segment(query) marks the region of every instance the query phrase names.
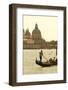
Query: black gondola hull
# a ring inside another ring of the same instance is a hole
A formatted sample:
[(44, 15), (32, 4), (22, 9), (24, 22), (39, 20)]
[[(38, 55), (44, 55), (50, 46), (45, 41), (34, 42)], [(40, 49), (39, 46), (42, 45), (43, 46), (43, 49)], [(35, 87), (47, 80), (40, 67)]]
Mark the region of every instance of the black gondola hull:
[(49, 67), (55, 65), (57, 65), (57, 61), (53, 61), (41, 62), (38, 60), (35, 61), (36, 64), (41, 66), (44, 67)]

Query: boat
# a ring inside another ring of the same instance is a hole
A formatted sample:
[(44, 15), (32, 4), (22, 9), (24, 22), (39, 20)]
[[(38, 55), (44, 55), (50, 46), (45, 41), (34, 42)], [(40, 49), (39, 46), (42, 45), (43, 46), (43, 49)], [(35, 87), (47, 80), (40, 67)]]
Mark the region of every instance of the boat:
[(52, 65), (48, 62), (41, 62), (38, 60), (36, 60), (36, 64), (37, 64), (43, 67), (48, 67)]
[(42, 66), (43, 67), (49, 67), (55, 65), (57, 65), (57, 60), (58, 59), (54, 60), (50, 58), (48, 61), (44, 62), (39, 62), (41, 61), (36, 59), (35, 63), (38, 65)]
[(55, 60), (51, 58), (50, 57), (49, 61), (51, 64), (52, 65), (57, 65), (57, 57)]

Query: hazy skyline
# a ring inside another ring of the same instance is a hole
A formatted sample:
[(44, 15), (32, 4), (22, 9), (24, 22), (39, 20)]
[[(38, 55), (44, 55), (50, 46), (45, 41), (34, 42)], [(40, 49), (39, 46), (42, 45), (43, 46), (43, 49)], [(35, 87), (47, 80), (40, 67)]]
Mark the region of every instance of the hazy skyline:
[(33, 29), (35, 28), (35, 24), (38, 24), (38, 27), (41, 32), (42, 38), (43, 38), (47, 41), (50, 41), (55, 40), (56, 42), (57, 38), (57, 30), (58, 32), (57, 27), (57, 17), (47, 16), (32, 16), (24, 15), (24, 18), (23, 16), (24, 22), (23, 20), (24, 24), (24, 30), (26, 30), (28, 28), (31, 34), (32, 34)]

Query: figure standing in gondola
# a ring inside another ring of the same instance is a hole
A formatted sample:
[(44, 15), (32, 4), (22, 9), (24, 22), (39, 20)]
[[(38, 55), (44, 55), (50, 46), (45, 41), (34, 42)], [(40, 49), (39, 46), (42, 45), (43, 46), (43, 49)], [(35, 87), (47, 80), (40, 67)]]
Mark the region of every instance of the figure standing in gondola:
[(43, 51), (42, 50), (39, 52), (40, 62), (42, 62)]

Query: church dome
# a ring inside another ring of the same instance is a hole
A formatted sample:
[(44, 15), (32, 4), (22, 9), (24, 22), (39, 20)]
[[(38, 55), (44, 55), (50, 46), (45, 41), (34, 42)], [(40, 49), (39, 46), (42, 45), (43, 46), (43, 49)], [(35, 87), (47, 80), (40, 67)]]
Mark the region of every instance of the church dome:
[(25, 38), (28, 38), (26, 39), (31, 38), (31, 35), (28, 28), (25, 33)]
[(38, 30), (38, 26), (39, 25), (35, 24), (35, 28), (32, 33), (32, 38), (35, 39), (41, 39), (41, 33), (39, 29)]

